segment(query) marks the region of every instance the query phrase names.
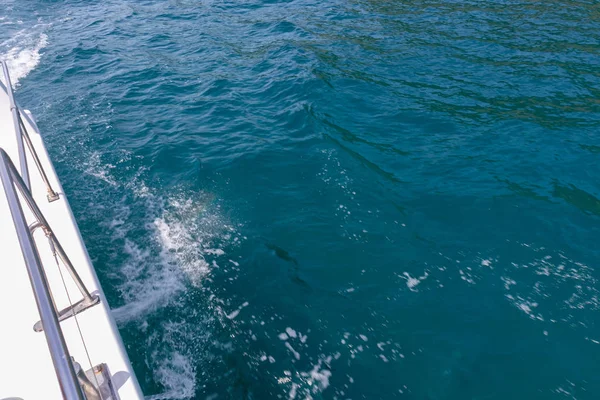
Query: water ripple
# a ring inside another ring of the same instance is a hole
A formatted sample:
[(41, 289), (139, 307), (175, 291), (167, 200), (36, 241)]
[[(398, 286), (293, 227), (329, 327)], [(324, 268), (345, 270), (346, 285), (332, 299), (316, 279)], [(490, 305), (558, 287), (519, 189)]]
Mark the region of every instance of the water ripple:
[(536, 2), (519, 0), (477, 1), (286, 0), (165, 0), (44, 3), (0, 0), (0, 56), (8, 58), (20, 102), (34, 111), (117, 319), (144, 391), (151, 398), (442, 398), (597, 398), (600, 390), (596, 377), (600, 348), (595, 317), (599, 303), (598, 256), (600, 117), (600, 11), (594, 2), (567, 0)]

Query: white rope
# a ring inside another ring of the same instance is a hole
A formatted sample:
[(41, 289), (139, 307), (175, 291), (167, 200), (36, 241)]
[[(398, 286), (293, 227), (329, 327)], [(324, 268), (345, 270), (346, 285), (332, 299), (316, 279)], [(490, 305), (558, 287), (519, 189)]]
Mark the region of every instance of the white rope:
[(71, 298), (69, 294), (59, 262), (54, 244), (51, 238), (47, 236), (49, 241), (52, 252), (56, 262), (57, 268), (59, 272), (71, 309), (73, 313), (73, 317), (75, 321), (86, 355), (88, 361), (95, 381), (98, 392), (102, 398), (101, 390), (100, 389), (100, 385), (96, 376), (90, 356), (78, 321), (77, 315), (75, 312)]

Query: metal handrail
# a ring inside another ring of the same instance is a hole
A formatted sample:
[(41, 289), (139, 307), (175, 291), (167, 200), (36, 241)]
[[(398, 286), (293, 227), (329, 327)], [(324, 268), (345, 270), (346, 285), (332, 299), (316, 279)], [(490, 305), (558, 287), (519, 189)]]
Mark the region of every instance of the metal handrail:
[(48, 202), (51, 202), (59, 198), (58, 194), (52, 187), (42, 166), (36, 151), (32, 143), (22, 118), (20, 110), (15, 101), (11, 82), (7, 64), (4, 60), (0, 60), (4, 77), (6, 83), (6, 87), (0, 81), (0, 86), (8, 95), (16, 137), (19, 156), (21, 175), (27, 188), (31, 190), (28, 166), (23, 141), (25, 141), (42, 179), (46, 186)]
[[(35, 222), (30, 224), (28, 228), (30, 235), (33, 235), (36, 229), (41, 228), (48, 239), (53, 254), (57, 257), (61, 259), (79, 291), (82, 295), (83, 299), (58, 312), (59, 322), (73, 316), (99, 303), (101, 298), (97, 295), (91, 295), (75, 269), (71, 261), (33, 198), (30, 191), (26, 186), (11, 160), (4, 150), (0, 147), (1, 163), (3, 162), (13, 169), (12, 174), (13, 178), (12, 182), (17, 186), (31, 212), (35, 218)], [(39, 333), (45, 328), (41, 320), (34, 324), (34, 330)]]
[[(14, 100), (14, 97), (8, 67), (5, 61), (0, 61), (3, 71), (4, 78), (6, 83), (6, 91), (9, 99), (11, 112), (13, 117), (13, 121), (15, 132), (17, 133), (21, 132), (21, 129), (18, 116), (19, 112)], [(19, 155), (19, 159), (21, 175), (28, 188), (30, 188), (30, 183), (27, 162), (25, 155), (22, 135), (17, 134), (17, 144)]]
[(33, 205), (35, 209), (39, 211), (23, 179), (19, 174), (7, 153), (0, 147), (0, 179), (3, 185), (23, 256), (38, 309), (44, 329), (45, 336), (63, 397), (69, 399), (85, 400), (77, 379), (60, 325), (49, 288), (46, 276), (42, 268), (40, 259), (30, 230), (27, 225), (23, 210), (15, 189), (15, 185), (30, 207)]

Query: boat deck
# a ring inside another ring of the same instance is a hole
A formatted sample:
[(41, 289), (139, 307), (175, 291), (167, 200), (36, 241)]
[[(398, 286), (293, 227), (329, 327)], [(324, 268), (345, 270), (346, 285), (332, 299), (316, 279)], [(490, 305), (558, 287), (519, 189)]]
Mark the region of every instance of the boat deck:
[[(70, 355), (86, 370), (98, 364), (106, 364), (121, 400), (143, 398), (107, 302), (87, 253), (69, 205), (49, 158), (41, 137), (31, 117), (22, 112), (25, 125), (52, 187), (61, 197), (57, 200), (49, 203), (46, 197), (46, 188), (26, 146), (25, 152), (27, 156), (33, 197), (90, 293), (100, 295), (100, 303), (62, 322), (61, 326)], [(44, 333), (34, 331), (33, 326), (40, 318), (5, 193), (0, 189), (0, 321), (0, 400), (10, 398), (33, 399), (58, 399), (62, 397)], [(70, 303), (67, 292), (74, 303), (82, 299), (81, 294), (65, 268), (63, 262), (59, 262), (65, 286), (48, 240), (41, 229), (37, 229), (33, 236), (57, 310), (68, 307)], [(19, 152), (7, 93), (0, 86), (0, 145), (10, 157), (19, 170)], [(21, 200), (22, 207), (28, 223), (33, 222), (33, 216)]]

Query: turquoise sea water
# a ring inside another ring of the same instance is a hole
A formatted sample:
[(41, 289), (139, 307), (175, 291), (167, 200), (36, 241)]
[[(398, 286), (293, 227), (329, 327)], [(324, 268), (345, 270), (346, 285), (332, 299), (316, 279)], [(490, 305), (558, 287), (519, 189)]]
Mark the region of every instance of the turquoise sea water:
[(132, 1), (125, 0), (45, 2), (0, 0), (0, 56), (10, 62), (19, 102), (34, 113), (75, 214), (145, 394), (152, 399), (597, 399), (600, 395), (600, 279), (598, 246), (600, 214), (600, 5), (596, 2), (560, 1), (403, 1), (357, 0)]

